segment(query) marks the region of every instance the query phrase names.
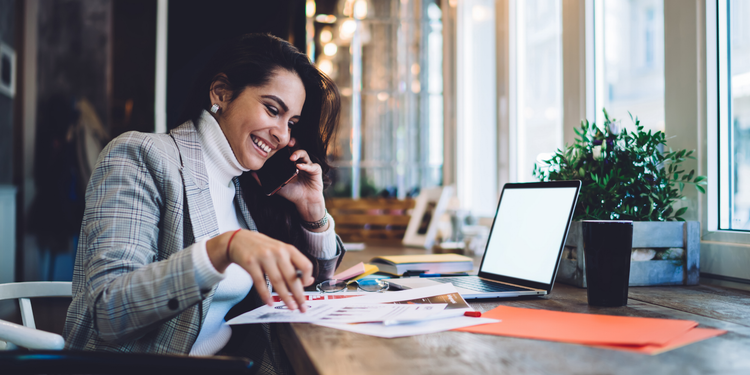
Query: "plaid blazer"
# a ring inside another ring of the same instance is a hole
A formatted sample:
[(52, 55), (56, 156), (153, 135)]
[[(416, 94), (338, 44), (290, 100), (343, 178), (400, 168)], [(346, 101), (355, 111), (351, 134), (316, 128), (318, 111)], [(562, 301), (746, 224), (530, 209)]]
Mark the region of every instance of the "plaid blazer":
[[(197, 337), (216, 288), (201, 291), (195, 281), (191, 252), (183, 250), (202, 238), (220, 235), (209, 191), (208, 178), (197, 133), (192, 122), (187, 122), (167, 134), (125, 133), (108, 144), (101, 154), (86, 191), (86, 206), (78, 246), (73, 277), (73, 300), (68, 310), (64, 331), (67, 349), (154, 353), (188, 353)], [(341, 241), (337, 238), (337, 258), (330, 260), (312, 260), (318, 280), (330, 278), (343, 257), (344, 250)], [(250, 230), (258, 230), (243, 200), (239, 183), (235, 177), (235, 205)], [(242, 304), (247, 308), (260, 302), (253, 290), (245, 300), (256, 302)]]

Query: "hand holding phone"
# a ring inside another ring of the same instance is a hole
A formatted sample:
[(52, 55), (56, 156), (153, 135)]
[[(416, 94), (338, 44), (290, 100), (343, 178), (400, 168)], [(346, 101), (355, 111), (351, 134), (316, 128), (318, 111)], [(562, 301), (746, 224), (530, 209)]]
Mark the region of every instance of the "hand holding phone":
[(297, 168), (296, 163), (290, 160), (291, 155), (291, 151), (287, 146), (277, 152), (268, 159), (260, 170), (256, 171), (263, 193), (269, 196), (274, 194), (296, 177), (299, 172)]

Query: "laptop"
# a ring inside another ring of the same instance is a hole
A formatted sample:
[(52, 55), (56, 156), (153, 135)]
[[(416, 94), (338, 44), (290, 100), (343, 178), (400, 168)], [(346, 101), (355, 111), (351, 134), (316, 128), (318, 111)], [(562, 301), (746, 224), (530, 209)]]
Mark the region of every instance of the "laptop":
[(511, 297), (530, 295), (545, 295), (551, 293), (559, 263), (573, 215), (581, 185), (581, 181), (555, 181), (535, 183), (509, 183), (504, 185), (477, 277), (467, 276), (390, 279), (389, 283), (397, 288), (406, 289), (437, 285), (437, 283), (452, 283), (464, 299)]

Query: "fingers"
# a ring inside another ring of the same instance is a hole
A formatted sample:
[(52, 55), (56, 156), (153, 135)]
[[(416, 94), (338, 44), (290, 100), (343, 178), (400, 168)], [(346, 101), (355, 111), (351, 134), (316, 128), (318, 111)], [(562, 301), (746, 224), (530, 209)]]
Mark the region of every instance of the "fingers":
[(306, 164), (313, 164), (311, 160), (307, 151), (301, 149), (293, 152), (290, 157), (290, 160), (297, 162), (299, 164), (303, 163)]
[[(242, 231), (232, 244), (232, 260), (244, 268), (251, 276), (261, 299), (271, 307), (273, 303), (270, 292), (266, 286), (265, 274), (280, 298), (291, 311), (299, 308), (301, 312), (306, 312), (304, 286), (309, 285), (313, 282), (312, 273), (312, 263), (298, 250), (292, 246), (257, 232)], [(297, 274), (298, 269), (302, 274), (301, 279)]]
[(308, 153), (304, 149), (300, 149), (293, 152), (290, 156), (290, 160), (295, 162), (298, 169), (312, 176), (318, 175), (318, 174), (322, 175), (322, 168), (318, 163), (313, 163)]
[(304, 256), (301, 252), (297, 251), (292, 254), (291, 261), (294, 266), (297, 270), (301, 271), (302, 276), (299, 280), (303, 286), (307, 286), (311, 285), (314, 281), (314, 277), (312, 276), (313, 268), (312, 264), (307, 257)]
[(273, 306), (273, 300), (271, 294), (266, 285), (266, 280), (262, 269), (256, 264), (252, 264), (247, 267), (243, 266), (250, 275), (253, 281), (253, 283), (259, 296), (264, 303), (269, 306)]
[(312, 175), (321, 174), (322, 174), (322, 167), (318, 164), (298, 164), (297, 167), (300, 170)]
[(273, 284), (280, 296), (283, 294), (287, 297), (284, 301), (290, 309), (296, 308), (295, 305), (299, 307), (301, 312), (305, 312), (306, 310), (304, 289), (301, 281), (297, 275), (297, 271), (291, 262), (280, 262), (275, 270), (277, 278), (277, 284)]
[[(274, 264), (268, 264), (265, 268), (270, 281), (274, 289), (278, 294), (281, 299), (290, 310), (294, 310), (298, 308), (298, 302), (299, 300), (297, 296), (293, 294), (295, 292), (294, 288), (290, 291), (291, 282), (286, 275), (283, 275), (279, 268), (274, 266)], [(305, 306), (304, 303), (300, 303), (300, 311), (304, 311)], [(304, 299), (304, 292), (302, 297)], [(275, 263), (272, 260), (271, 263)], [(296, 275), (294, 277), (296, 280)]]

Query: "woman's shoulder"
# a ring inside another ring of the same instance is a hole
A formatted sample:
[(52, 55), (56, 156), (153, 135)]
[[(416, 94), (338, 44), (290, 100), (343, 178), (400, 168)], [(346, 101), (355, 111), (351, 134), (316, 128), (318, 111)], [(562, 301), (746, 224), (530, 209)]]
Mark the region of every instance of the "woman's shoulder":
[(120, 135), (111, 141), (102, 152), (100, 158), (115, 160), (124, 158), (149, 163), (156, 163), (161, 164), (165, 162), (169, 164), (179, 165), (179, 152), (173, 139), (167, 134), (144, 133), (135, 131), (130, 131)]

